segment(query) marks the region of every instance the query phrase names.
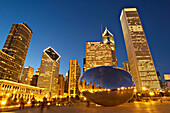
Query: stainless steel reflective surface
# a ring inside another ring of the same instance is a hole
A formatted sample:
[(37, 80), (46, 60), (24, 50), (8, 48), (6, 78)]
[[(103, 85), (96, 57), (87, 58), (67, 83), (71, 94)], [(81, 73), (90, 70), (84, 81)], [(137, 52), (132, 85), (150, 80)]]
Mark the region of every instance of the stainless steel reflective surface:
[(133, 93), (133, 86), (132, 76), (126, 71), (122, 70), (122, 69), (110, 66), (99, 66), (101, 67), (97, 67), (90, 69), (83, 73), (79, 80), (79, 89), (82, 94), (88, 99), (96, 103), (97, 104), (105, 106), (113, 106), (121, 104), (126, 102), (132, 97)]

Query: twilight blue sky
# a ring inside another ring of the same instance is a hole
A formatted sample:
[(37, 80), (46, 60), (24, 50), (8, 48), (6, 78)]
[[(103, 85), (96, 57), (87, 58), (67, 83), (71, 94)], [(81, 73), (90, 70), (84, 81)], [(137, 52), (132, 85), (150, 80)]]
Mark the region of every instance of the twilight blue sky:
[(170, 4), (170, 0), (0, 0), (0, 49), (2, 49), (6, 39), (12, 23), (21, 23), (26, 22), (30, 27), (34, 31), (25, 63), (25, 66), (32, 66), (35, 70), (39, 67), (41, 62), (42, 52), (45, 49), (49, 46), (53, 47), (61, 56), (60, 73), (65, 75), (69, 68), (69, 60), (73, 59), (77, 59), (81, 67), (83, 66), (83, 59), (85, 56), (85, 41), (101, 41), (101, 24), (103, 25), (103, 29), (107, 26), (109, 31), (114, 35), (118, 64), (121, 68), (123, 62), (128, 60), (123, 35), (119, 18), (120, 18), (121, 9), (131, 7), (137, 7), (138, 11), (146, 36), (156, 68), (156, 70), (160, 72), (163, 77), (163, 73), (170, 73), (170, 45), (170, 12), (169, 14), (170, 9), (169, 4)]

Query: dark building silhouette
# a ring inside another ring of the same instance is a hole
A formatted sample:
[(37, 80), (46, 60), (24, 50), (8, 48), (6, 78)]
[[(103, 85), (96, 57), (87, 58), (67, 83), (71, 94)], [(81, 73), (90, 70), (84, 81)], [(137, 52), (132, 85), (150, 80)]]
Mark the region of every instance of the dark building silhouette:
[(32, 86), (37, 86), (38, 76), (39, 75), (33, 75), (31, 83)]

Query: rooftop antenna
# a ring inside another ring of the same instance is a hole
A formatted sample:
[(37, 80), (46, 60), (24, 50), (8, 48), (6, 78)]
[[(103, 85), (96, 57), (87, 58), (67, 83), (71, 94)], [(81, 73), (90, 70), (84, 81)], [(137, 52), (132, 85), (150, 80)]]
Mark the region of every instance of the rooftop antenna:
[(101, 23), (101, 34), (103, 34), (103, 30), (102, 25)]

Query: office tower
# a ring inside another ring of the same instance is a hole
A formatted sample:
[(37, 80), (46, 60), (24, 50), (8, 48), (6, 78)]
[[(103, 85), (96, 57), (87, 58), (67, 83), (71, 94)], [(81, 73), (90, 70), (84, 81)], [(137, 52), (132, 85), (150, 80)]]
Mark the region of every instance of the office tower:
[(33, 68), (29, 66), (28, 67), (24, 67), (21, 74), (21, 83), (30, 85), (31, 83), (34, 71), (34, 68)]
[(110, 45), (112, 54), (113, 66), (118, 66), (117, 62), (116, 51), (115, 47), (115, 43), (114, 39), (113, 34), (108, 31), (107, 27), (106, 26), (105, 30), (102, 35), (102, 39), (104, 44), (109, 44)]
[(32, 80), (30, 85), (35, 86), (37, 86), (38, 79), (39, 75), (33, 75)]
[(170, 88), (170, 74), (164, 74), (164, 78), (166, 82), (166, 87)]
[(91, 68), (99, 66), (113, 66), (113, 62), (112, 55), (111, 45), (109, 44), (104, 44), (100, 41), (89, 41), (91, 42), (86, 42), (86, 67), (85, 71)]
[(65, 81), (63, 75), (64, 74), (59, 74), (58, 78), (59, 90), (59, 94), (60, 96), (64, 96), (64, 89)]
[(68, 76), (69, 80), (68, 93), (69, 96), (73, 96), (74, 97), (79, 93), (78, 90), (78, 80), (80, 76), (81, 70), (79, 64), (77, 60), (70, 60), (69, 73), (69, 78)]
[(68, 89), (69, 79), (68, 80), (69, 70), (67, 74), (66, 72), (66, 77), (65, 81), (64, 92), (68, 93)]
[(123, 9), (121, 14), (120, 19), (124, 36), (125, 43), (130, 67), (131, 73), (135, 81), (135, 85), (138, 91), (141, 91), (142, 87), (146, 87), (149, 89), (160, 89), (160, 86), (158, 78), (156, 72), (154, 64), (152, 58), (147, 41), (145, 35), (140, 19), (136, 8), (126, 8), (124, 9)]
[[(33, 32), (28, 26), (26, 23), (20, 23), (18, 24), (14, 23), (11, 28), (9, 32), (8, 36), (4, 45), (2, 51), (11, 56), (16, 60), (12, 60), (15, 62), (13, 66), (13, 67), (17, 73), (18, 74), (13, 74), (13, 71), (7, 67), (5, 71), (6, 71), (10, 74), (5, 73), (1, 73), (0, 77), (1, 76), (4, 79), (8, 79), (14, 81), (18, 81), (21, 73), (22, 69), (23, 68), (26, 57), (29, 46)], [(10, 63), (9, 65), (11, 65)]]
[(43, 53), (41, 63), (39, 74), (37, 86), (43, 88), (45, 88), (45, 93), (49, 95), (50, 96), (54, 96), (59, 95), (56, 93), (58, 93), (57, 89), (58, 85), (58, 78), (60, 62), (60, 55), (51, 47), (49, 47), (43, 51)]
[(19, 77), (15, 75), (18, 75), (18, 72), (15, 66), (14, 67), (15, 63), (15, 60), (14, 62), (15, 58), (10, 55), (9, 55), (4, 52), (0, 50), (0, 79), (5, 79), (15, 81), (17, 81), (17, 77)]
[(127, 71), (128, 72), (130, 72), (130, 67), (128, 62), (126, 61), (122, 63), (123, 65), (123, 69)]
[(162, 84), (162, 80), (161, 77), (160, 72), (157, 72), (157, 75), (160, 85)]

